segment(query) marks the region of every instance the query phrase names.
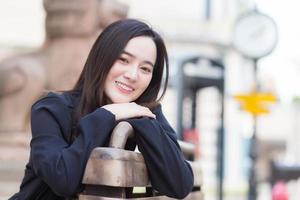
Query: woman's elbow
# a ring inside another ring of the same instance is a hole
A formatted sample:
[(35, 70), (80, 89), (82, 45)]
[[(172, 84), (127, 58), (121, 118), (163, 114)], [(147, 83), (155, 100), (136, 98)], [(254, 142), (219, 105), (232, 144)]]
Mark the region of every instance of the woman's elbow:
[(176, 193), (175, 191), (175, 195), (177, 195), (173, 198), (183, 199), (184, 198), (192, 191), (194, 183), (194, 178), (192, 174), (191, 176), (185, 177), (185, 180), (181, 183), (183, 183), (180, 188), (179, 187)]
[(169, 190), (173, 192), (171, 192), (168, 194), (166, 195), (172, 198), (181, 199), (185, 198), (192, 190), (193, 189), (194, 181), (193, 173), (188, 173), (190, 174), (185, 176), (180, 180), (175, 181), (178, 182)]

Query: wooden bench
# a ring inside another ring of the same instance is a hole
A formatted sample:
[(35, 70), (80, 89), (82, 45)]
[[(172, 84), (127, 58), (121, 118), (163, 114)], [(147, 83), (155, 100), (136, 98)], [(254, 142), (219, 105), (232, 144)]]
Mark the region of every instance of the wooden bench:
[[(120, 122), (113, 131), (110, 141), (109, 147), (98, 147), (93, 150), (87, 163), (82, 183), (85, 184), (85, 189), (79, 196), (79, 200), (104, 200), (127, 199), (138, 199), (140, 200), (145, 199), (162, 200), (173, 199), (159, 194), (154, 190), (153, 190), (150, 183), (145, 163), (141, 153), (132, 151), (124, 150), (127, 139), (133, 134), (133, 129), (128, 122)], [(200, 166), (197, 162), (190, 161), (194, 175), (194, 186), (193, 190), (185, 199), (203, 200), (203, 195), (201, 191), (202, 177)], [(191, 157), (194, 153), (194, 148), (191, 144), (180, 142), (181, 147), (186, 157)]]

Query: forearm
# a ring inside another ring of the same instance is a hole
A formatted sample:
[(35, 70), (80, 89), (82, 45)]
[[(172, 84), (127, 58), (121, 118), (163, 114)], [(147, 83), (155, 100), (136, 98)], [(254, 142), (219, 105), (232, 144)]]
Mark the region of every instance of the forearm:
[(139, 148), (144, 157), (149, 173), (152, 186), (161, 193), (174, 198), (182, 198), (186, 196), (191, 190), (193, 186), (193, 174), (190, 166), (185, 160), (178, 144), (176, 140), (175, 133), (171, 133), (167, 130), (162, 127), (157, 120), (146, 118), (139, 119), (134, 119), (128, 120), (134, 128), (136, 140)]
[[(41, 130), (38, 125), (34, 125), (33, 130), (34, 136), (31, 143), (31, 151), (35, 173), (42, 178), (53, 191), (59, 195), (67, 197), (76, 193), (80, 185), (87, 161), (91, 152), (95, 147), (102, 146), (108, 141), (110, 133), (115, 124), (114, 116), (110, 113), (104, 110), (98, 110), (93, 113), (86, 116), (79, 121), (78, 126), (79, 135), (71, 145), (70, 145), (59, 136), (59, 128), (53, 129), (47, 134), (40, 134)], [(35, 117), (39, 116), (46, 120), (51, 124), (51, 118), (47, 118), (49, 115), (45, 112), (41, 111), (40, 113), (35, 113)]]

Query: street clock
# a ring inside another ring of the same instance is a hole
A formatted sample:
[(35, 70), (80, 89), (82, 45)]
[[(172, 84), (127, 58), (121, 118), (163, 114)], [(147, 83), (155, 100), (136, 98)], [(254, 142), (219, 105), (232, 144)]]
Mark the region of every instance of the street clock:
[(275, 47), (277, 43), (278, 37), (277, 27), (274, 21), (268, 16), (260, 13), (256, 11), (253, 11), (239, 18), (236, 23), (234, 27), (233, 36), (233, 44), (235, 48), (245, 56), (254, 59), (258, 59), (267, 55), (272, 52)]

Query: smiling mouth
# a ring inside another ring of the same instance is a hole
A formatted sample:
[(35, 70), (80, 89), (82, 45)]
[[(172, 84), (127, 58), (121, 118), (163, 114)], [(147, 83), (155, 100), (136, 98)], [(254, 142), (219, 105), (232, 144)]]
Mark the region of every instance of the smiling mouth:
[(131, 87), (125, 84), (118, 81), (115, 81), (116, 84), (119, 89), (123, 92), (130, 92), (134, 91), (134, 88)]

